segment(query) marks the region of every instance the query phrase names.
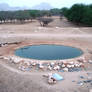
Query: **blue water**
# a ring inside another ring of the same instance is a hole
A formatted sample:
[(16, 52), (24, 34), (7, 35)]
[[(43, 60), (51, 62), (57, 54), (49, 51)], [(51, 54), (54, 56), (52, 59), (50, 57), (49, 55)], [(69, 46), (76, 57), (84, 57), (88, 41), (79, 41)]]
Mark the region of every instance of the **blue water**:
[(62, 46), (58, 45), (34, 45), (32, 46), (28, 46), (21, 48), (20, 48), (15, 51), (15, 55), (25, 58), (28, 58), (42, 60), (57, 60), (64, 59), (68, 59), (72, 58), (77, 57), (83, 54), (83, 53), (80, 49), (71, 47), (69, 46), (64, 46), (60, 45)]

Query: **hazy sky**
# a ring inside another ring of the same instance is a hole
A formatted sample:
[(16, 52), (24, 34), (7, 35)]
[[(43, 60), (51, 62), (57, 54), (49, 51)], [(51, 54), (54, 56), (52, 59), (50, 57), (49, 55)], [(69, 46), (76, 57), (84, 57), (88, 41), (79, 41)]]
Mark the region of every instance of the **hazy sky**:
[(52, 5), (53, 7), (58, 8), (65, 7), (69, 7), (74, 4), (77, 3), (91, 4), (92, 4), (92, 0), (0, 0), (0, 3), (7, 3), (11, 6), (26, 6), (31, 7), (35, 5), (40, 4), (42, 2), (46, 2)]

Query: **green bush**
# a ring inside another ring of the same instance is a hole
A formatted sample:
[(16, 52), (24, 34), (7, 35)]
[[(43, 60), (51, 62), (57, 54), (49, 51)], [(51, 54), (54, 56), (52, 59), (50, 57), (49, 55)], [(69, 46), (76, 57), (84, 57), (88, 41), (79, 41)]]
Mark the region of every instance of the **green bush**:
[(65, 17), (69, 20), (76, 23), (80, 23), (85, 24), (89, 26), (92, 26), (92, 5), (76, 4), (74, 4), (71, 8), (67, 9), (68, 8), (63, 8), (62, 11)]

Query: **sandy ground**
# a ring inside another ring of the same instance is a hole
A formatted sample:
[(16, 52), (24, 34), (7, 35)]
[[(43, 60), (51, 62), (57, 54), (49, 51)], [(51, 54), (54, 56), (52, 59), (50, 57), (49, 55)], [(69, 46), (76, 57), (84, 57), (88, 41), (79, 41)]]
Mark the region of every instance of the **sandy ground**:
[[(92, 51), (92, 27), (79, 27), (67, 21), (65, 18), (60, 21), (59, 18), (55, 18), (55, 20), (47, 27), (40, 27), (40, 24), (36, 21), (32, 22), (34, 23), (22, 24), (10, 24), (0, 25), (0, 42), (21, 42), (21, 41), (27, 43), (32, 42), (34, 45), (34, 43), (38, 44), (43, 43), (59, 43), (62, 45), (69, 45), (78, 47), (82, 49), (87, 53), (90, 54), (90, 59), (92, 59), (92, 54), (91, 54), (87, 51)], [(92, 85), (88, 83), (86, 83), (81, 86), (76, 83), (79, 81), (90, 79), (92, 80), (92, 65), (90, 65), (90, 69), (84, 71), (76, 72), (57, 72), (65, 78), (64, 79), (64, 80), (56, 82), (58, 83), (54, 85), (50, 85), (47, 83), (47, 79), (42, 76), (44, 74), (50, 73), (48, 72), (41, 71), (35, 72), (33, 71), (29, 73), (30, 72), (23, 72), (6, 63), (6, 62), (1, 59), (0, 62), (0, 92), (90, 92), (90, 89), (92, 89)], [(8, 49), (11, 47), (6, 46), (2, 48), (0, 48), (0, 55), (4, 55), (4, 54), (8, 53), (6, 49), (7, 47)], [(82, 79), (80, 78), (80, 76), (84, 76), (86, 78)], [(54, 73), (56, 73), (55, 71), (51, 71)], [(90, 75), (87, 74), (90, 73)]]

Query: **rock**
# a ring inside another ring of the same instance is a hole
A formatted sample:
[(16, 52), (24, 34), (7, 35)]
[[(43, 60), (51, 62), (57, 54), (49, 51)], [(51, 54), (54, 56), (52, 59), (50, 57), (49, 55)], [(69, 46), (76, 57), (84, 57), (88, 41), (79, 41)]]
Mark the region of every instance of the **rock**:
[(72, 66), (71, 65), (67, 65), (67, 68), (71, 68)]
[(51, 67), (52, 67), (56, 64), (53, 62), (50, 63)]
[(56, 83), (56, 79), (54, 78), (53, 77), (51, 72), (49, 75), (48, 73), (48, 83), (51, 84), (55, 84)]
[(14, 62), (13, 63), (17, 64), (21, 62), (21, 60), (16, 59), (12, 61)]
[(48, 70), (52, 70), (52, 68), (49, 64), (48, 69)]
[(53, 84), (53, 79), (49, 78), (48, 81), (49, 84)]
[(13, 63), (17, 64), (21, 62), (23, 60), (21, 58), (13, 56), (10, 57), (10, 58)]
[(40, 65), (39, 67), (40, 69), (44, 69), (44, 66)]
[(63, 63), (62, 68), (65, 68), (65, 65)]
[(11, 59), (8, 57), (3, 57), (3, 59), (7, 60)]
[(34, 62), (33, 61), (32, 66), (36, 66), (36, 63)]
[(69, 62), (70, 65), (71, 63), (71, 65), (75, 63), (73, 62)]
[(72, 68), (74, 68), (74, 65), (71, 65)]
[(77, 61), (85, 63), (86, 62), (87, 62), (85, 58), (86, 57), (82, 57)]
[(68, 68), (64, 68), (62, 69), (66, 72), (68, 72)]
[(81, 66), (77, 63), (73, 65), (76, 67), (80, 67)]
[(59, 68), (61, 67), (57, 65), (52, 69), (57, 70), (61, 69)]
[(92, 64), (92, 60), (87, 61), (91, 64)]
[(44, 69), (44, 67), (40, 62), (39, 67), (40, 69)]

